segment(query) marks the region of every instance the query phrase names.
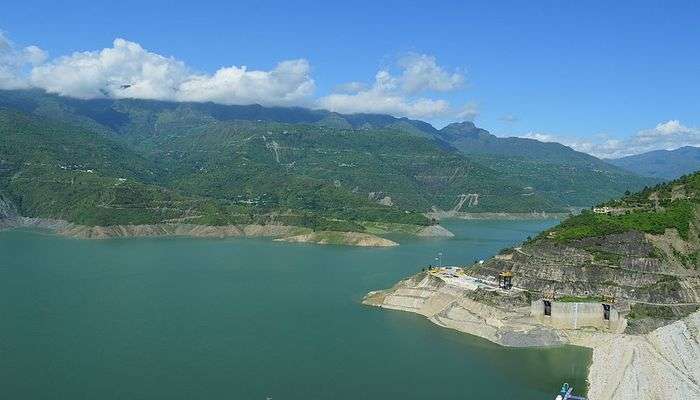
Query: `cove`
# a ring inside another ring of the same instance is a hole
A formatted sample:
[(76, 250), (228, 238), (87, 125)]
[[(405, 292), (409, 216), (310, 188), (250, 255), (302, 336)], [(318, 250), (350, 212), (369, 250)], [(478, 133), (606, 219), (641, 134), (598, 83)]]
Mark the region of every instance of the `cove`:
[(5, 398), (38, 399), (295, 399), (550, 399), (565, 380), (582, 392), (592, 353), (583, 348), (515, 349), (497, 346), (481, 339), (438, 327), (418, 315), (367, 308), (359, 303), (368, 291), (387, 287), (432, 262), (439, 251), (447, 264), (466, 264), (492, 255), (552, 225), (557, 221), (472, 221), (448, 221), (445, 226), (457, 235), (450, 239), (424, 239), (396, 238), (402, 246), (380, 249), (292, 244), (253, 239), (140, 238), (136, 239), (81, 240), (28, 231), (0, 231), (0, 384)]

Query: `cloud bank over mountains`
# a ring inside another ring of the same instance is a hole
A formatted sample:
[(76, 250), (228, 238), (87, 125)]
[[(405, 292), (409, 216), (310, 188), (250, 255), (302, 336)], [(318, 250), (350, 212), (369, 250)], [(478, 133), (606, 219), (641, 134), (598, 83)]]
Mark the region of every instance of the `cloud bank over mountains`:
[(580, 151), (602, 158), (617, 158), (662, 149), (671, 150), (686, 146), (700, 147), (700, 128), (696, 128), (685, 126), (678, 120), (671, 120), (657, 124), (654, 128), (642, 130), (625, 139), (616, 139), (610, 138), (605, 135), (599, 135), (591, 139), (570, 138), (544, 133), (530, 133), (520, 136), (547, 142), (557, 142), (568, 146)]
[(304, 59), (283, 61), (270, 71), (249, 70), (244, 66), (233, 66), (221, 68), (211, 75), (196, 73), (182, 61), (147, 51), (137, 43), (121, 39), (115, 39), (112, 47), (96, 51), (77, 52), (33, 67), (28, 75), (28, 82), (31, 86), (45, 89), (49, 92), (79, 98), (135, 98), (180, 101), (210, 101), (225, 104), (299, 105), (313, 94), (316, 85), (310, 75), (310, 64)]
[(210, 101), (223, 104), (249, 104), (256, 103), (267, 106), (298, 106), (327, 108), (334, 111), (350, 113), (365, 112), (384, 113), (415, 118), (429, 118), (441, 116), (458, 116), (463, 110), (451, 106), (446, 100), (427, 97), (428, 93), (447, 92), (462, 89), (465, 79), (463, 73), (446, 71), (433, 56), (409, 53), (396, 61), (397, 75), (384, 68), (376, 73), (374, 84), (369, 85), (356, 82), (341, 85), (340, 92), (317, 98), (313, 96), (316, 88), (309, 61), (302, 59), (280, 61), (272, 70), (252, 70), (244, 66), (225, 66), (210, 74), (197, 72), (183, 61), (149, 51), (137, 43), (119, 38), (114, 40), (112, 47), (99, 50), (78, 52), (48, 60), (48, 54), (36, 46), (19, 48), (0, 33), (0, 88), (11, 89), (34, 87), (65, 96), (87, 99), (94, 98), (134, 98), (177, 101)]
[[(79, 98), (132, 98), (177, 101), (213, 102), (223, 104), (260, 104), (266, 106), (300, 106), (325, 109), (343, 113), (382, 113), (413, 118), (451, 120), (474, 120), (479, 114), (478, 104), (471, 102), (457, 106), (439, 96), (446, 93), (463, 90), (467, 80), (462, 70), (450, 70), (440, 65), (434, 56), (409, 52), (375, 73), (373, 82), (353, 81), (340, 85), (330, 94), (318, 97), (310, 63), (305, 59), (283, 60), (270, 70), (254, 70), (241, 65), (222, 67), (210, 74), (198, 72), (181, 60), (149, 51), (137, 43), (119, 38), (114, 40), (112, 46), (99, 50), (78, 52), (50, 59), (47, 52), (36, 46), (18, 47), (0, 31), (0, 89), (40, 88), (52, 93)], [(545, 141), (556, 141), (581, 151), (605, 158), (615, 158), (657, 149), (673, 149), (684, 146), (700, 146), (700, 128), (687, 127), (677, 120), (668, 120), (653, 128), (640, 131), (625, 139), (610, 138), (604, 135), (583, 139), (533, 132), (519, 136)], [(502, 122), (513, 123), (518, 119), (510, 114), (501, 118)]]
[[(439, 65), (434, 57), (423, 54), (410, 53), (400, 58), (395, 65), (400, 71), (398, 75), (393, 74), (388, 68), (378, 71), (371, 85), (360, 82), (350, 82), (341, 86), (339, 91), (319, 99), (318, 103), (323, 108), (333, 111), (344, 113), (374, 112), (418, 118), (429, 118), (439, 116), (449, 116), (462, 117), (462, 110), (454, 108), (447, 100), (427, 98), (425, 93), (438, 92), (448, 92), (458, 90), (463, 87), (465, 80), (464, 74), (460, 72), (449, 72)], [(468, 115), (472, 120), (475, 116), (475, 111)]]
[(19, 89), (29, 87), (29, 83), (23, 76), (26, 68), (30, 68), (41, 64), (48, 58), (48, 54), (36, 46), (29, 46), (19, 49), (0, 31), (0, 88), (9, 89)]

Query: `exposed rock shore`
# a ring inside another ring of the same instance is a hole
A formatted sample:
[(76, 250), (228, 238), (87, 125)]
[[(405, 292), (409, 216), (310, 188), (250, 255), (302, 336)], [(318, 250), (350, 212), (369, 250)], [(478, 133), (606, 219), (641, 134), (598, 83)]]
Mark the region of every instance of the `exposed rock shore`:
[(484, 220), (530, 220), (553, 219), (563, 219), (570, 215), (569, 213), (554, 213), (548, 212), (526, 213), (491, 212), (480, 212), (476, 213), (447, 211), (433, 211), (424, 214), (430, 218), (441, 219), (447, 219)]
[(494, 304), (487, 299), (476, 298), (464, 289), (448, 285), (442, 280), (427, 273), (420, 273), (398, 283), (390, 289), (371, 292), (364, 298), (363, 304), (416, 313), (424, 316), (437, 325), (481, 337), (503, 346), (523, 347), (571, 344), (593, 349), (593, 356), (588, 378), (589, 386), (587, 397), (591, 400), (682, 399), (700, 398), (700, 312), (696, 312), (681, 320), (655, 330), (645, 335), (633, 335), (618, 333), (610, 333), (594, 330), (567, 330), (555, 329), (537, 324), (529, 315), (529, 307), (516, 304), (508, 307)]
[(0, 230), (16, 228), (31, 228), (52, 230), (57, 232), (72, 226), (69, 222), (62, 220), (35, 218), (15, 216), (11, 218), (0, 218)]
[(234, 237), (274, 237), (297, 234), (305, 229), (292, 226), (278, 225), (235, 225), (213, 226), (175, 223), (175, 224), (136, 225), (96, 226), (92, 227), (72, 225), (56, 231), (60, 234), (73, 237), (89, 239), (96, 239), (120, 237), (172, 236), (211, 237), (215, 238)]
[(696, 312), (683, 319), (657, 329), (645, 335), (603, 335), (599, 337), (576, 339), (572, 340), (573, 344), (586, 345), (593, 348), (593, 358), (588, 377), (589, 385), (588, 396), (590, 400), (686, 399), (700, 399), (700, 312)]
[(145, 225), (86, 226), (73, 224), (65, 221), (48, 219), (20, 217), (0, 219), (0, 229), (17, 228), (29, 228), (48, 229), (60, 235), (83, 239), (100, 239), (132, 237), (181, 236), (209, 238), (244, 237), (267, 237), (282, 241), (301, 243), (330, 244), (366, 247), (382, 247), (397, 246), (398, 243), (371, 234), (352, 232), (313, 232), (307, 228), (284, 225), (259, 225), (255, 224), (214, 226), (179, 223), (169, 223)]
[(300, 243), (331, 244), (343, 244), (362, 247), (386, 247), (399, 246), (396, 242), (370, 234), (354, 232), (313, 232), (305, 234), (275, 239), (276, 241), (280, 241)]
[(529, 316), (529, 306), (520, 305), (509, 309), (492, 305), (469, 297), (466, 290), (445, 284), (441, 279), (424, 272), (401, 281), (390, 289), (371, 292), (364, 298), (363, 304), (392, 309), (413, 312), (424, 316), (437, 325), (475, 335), (504, 346), (522, 347), (560, 345), (568, 343), (566, 336), (556, 330), (536, 324)]
[(454, 237), (454, 234), (447, 229), (439, 225), (430, 225), (432, 226), (427, 226), (419, 230), (416, 234), (416, 236), (423, 237), (442, 237), (446, 238), (450, 237)]

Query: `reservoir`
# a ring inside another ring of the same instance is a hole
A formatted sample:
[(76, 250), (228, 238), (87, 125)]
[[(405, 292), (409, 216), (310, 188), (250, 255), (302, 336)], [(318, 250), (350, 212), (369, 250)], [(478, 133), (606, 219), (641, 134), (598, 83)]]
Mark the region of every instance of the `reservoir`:
[(432, 263), (440, 251), (445, 264), (470, 264), (554, 225), (556, 221), (453, 221), (444, 223), (457, 237), (449, 239), (393, 238), (402, 244), (393, 248), (363, 248), (293, 244), (254, 239), (145, 238), (101, 240), (79, 240), (30, 231), (0, 231), (0, 386), (5, 399), (227, 399), (292, 400), (325, 399), (551, 399), (564, 381), (583, 393), (591, 350), (569, 346), (545, 349), (506, 349), (475, 337), (442, 328), (417, 315), (368, 307), (359, 304), (367, 291), (386, 288)]

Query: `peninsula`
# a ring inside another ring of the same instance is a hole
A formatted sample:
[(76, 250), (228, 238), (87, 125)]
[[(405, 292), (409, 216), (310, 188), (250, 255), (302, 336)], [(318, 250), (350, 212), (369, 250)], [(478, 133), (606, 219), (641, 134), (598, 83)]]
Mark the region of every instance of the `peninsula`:
[(700, 311), (700, 239), (700, 173), (696, 173), (595, 207), (569, 219), (514, 248), (504, 250), (491, 259), (462, 267), (428, 268), (386, 290), (370, 292), (363, 301), (367, 305), (412, 312), (423, 315), (436, 324), (485, 338), (502, 346), (547, 346), (569, 344), (593, 348), (593, 362), (590, 368), (588, 397), (592, 400), (653, 398), (694, 398), (700, 396)]

